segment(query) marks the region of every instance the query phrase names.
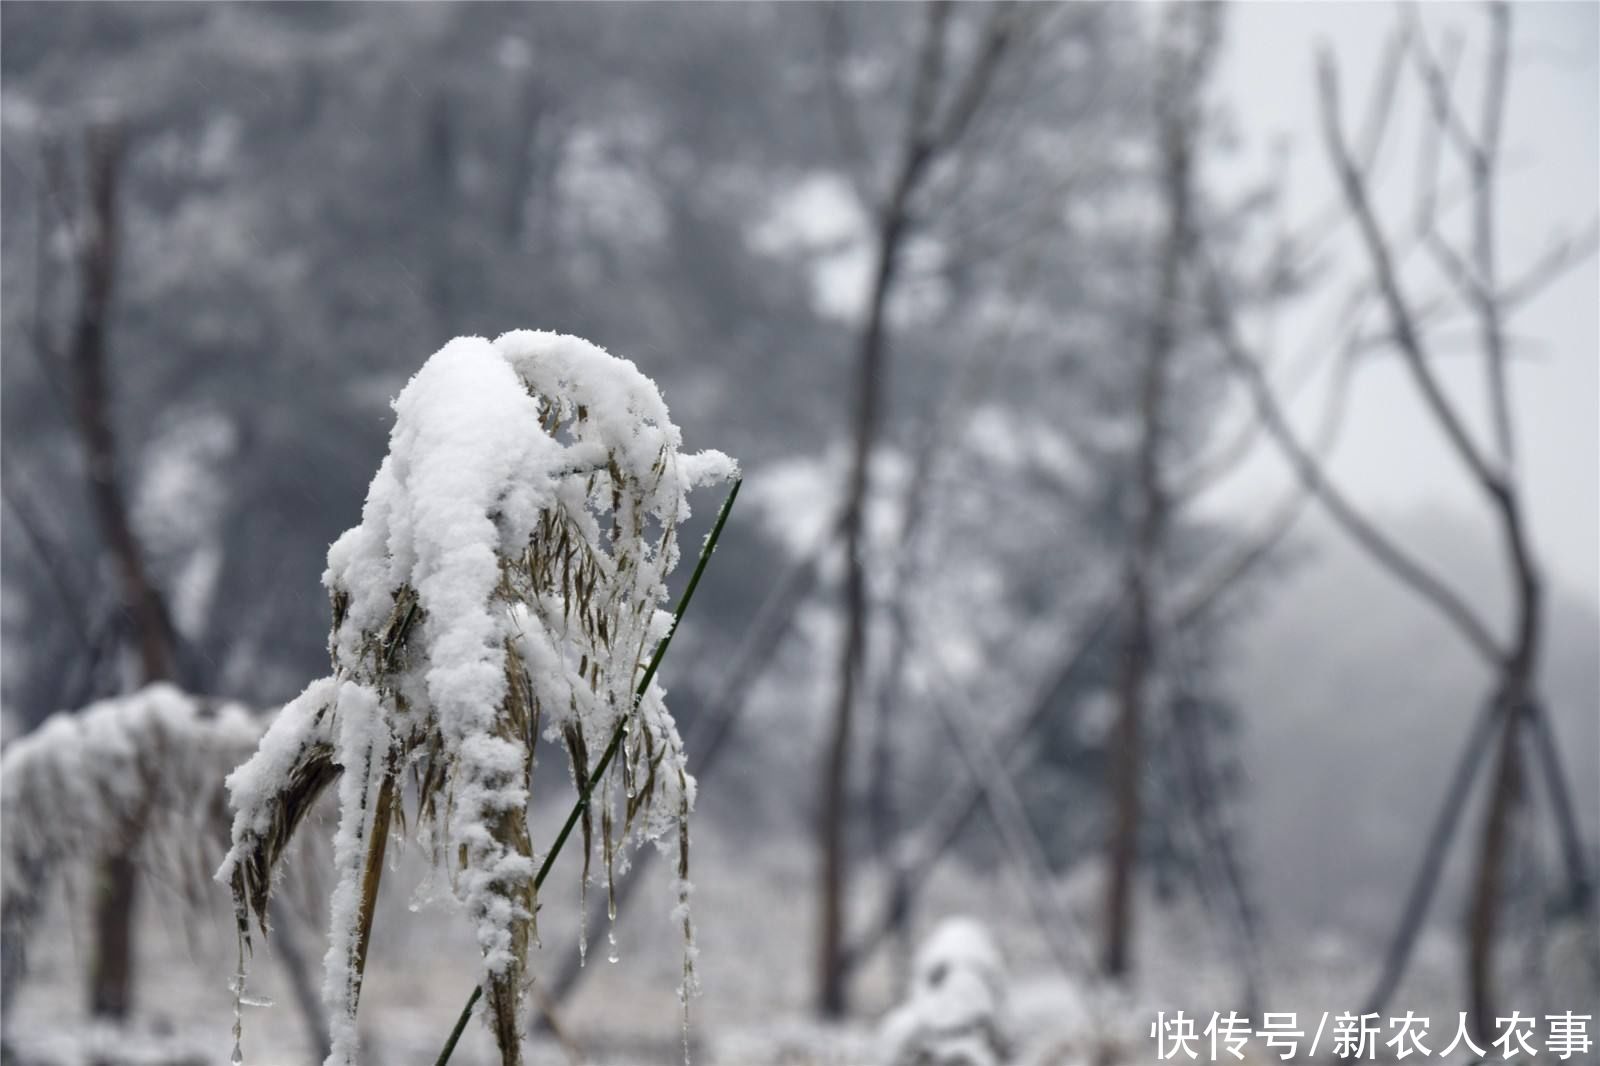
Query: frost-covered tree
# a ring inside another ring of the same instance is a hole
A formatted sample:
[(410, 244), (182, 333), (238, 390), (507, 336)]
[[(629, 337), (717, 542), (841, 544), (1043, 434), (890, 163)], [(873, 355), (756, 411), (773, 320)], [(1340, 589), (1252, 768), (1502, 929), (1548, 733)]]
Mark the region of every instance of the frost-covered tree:
[[(108, 856), (120, 857), (128, 879), (154, 867), (197, 902), (226, 839), (228, 821), (223, 780), (228, 770), (251, 751), (265, 726), (261, 717), (236, 704), (218, 704), (189, 695), (166, 683), (157, 683), (125, 696), (101, 701), (73, 714), (54, 715), (45, 725), (7, 746), (0, 760), (0, 817), (6, 827), (0, 851), (0, 987), (7, 1008), (24, 981), (28, 943), (57, 885), (82, 874), (84, 864), (98, 873)], [(125, 883), (111, 887), (122, 894), (130, 887)]]
[(414, 783), (414, 819), (436, 861), (447, 866), (483, 956), (482, 987), (502, 1063), (520, 1063), (523, 993), (541, 881), (566, 835), (556, 837), (541, 863), (526, 821), (536, 742), (542, 736), (565, 747), (579, 796), (587, 887), (596, 826), (607, 890), (630, 842), (653, 840), (678, 849), (678, 904), (685, 940), (684, 1003), (694, 984), (687, 874), (687, 816), (695, 795), (677, 729), (652, 678), (657, 652), (674, 620), (662, 607), (691, 488), (734, 477), (734, 463), (720, 452), (687, 453), (655, 386), (632, 365), (578, 338), (518, 331), (496, 339), (457, 338), (431, 358), (397, 397), (389, 450), (370, 487), (361, 523), (333, 543), (324, 580), (333, 599), (332, 674), (311, 684), (280, 713), (254, 756), (227, 779), (235, 813), (232, 848), (217, 875), (234, 888), (241, 941), (240, 997), (251, 914), (264, 926), (274, 864), (318, 793), (338, 778), (339, 818), (324, 995), (333, 1017), (332, 1065), (356, 1061), (356, 1016), (385, 848), (409, 777)]

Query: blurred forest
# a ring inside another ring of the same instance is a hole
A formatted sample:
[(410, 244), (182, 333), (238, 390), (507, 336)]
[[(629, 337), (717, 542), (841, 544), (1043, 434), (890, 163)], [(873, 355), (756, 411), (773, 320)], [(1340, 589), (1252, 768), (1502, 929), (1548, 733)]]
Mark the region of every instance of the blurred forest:
[[(1022, 1043), (981, 1058), (873, 1058), (886, 1064), (1091, 1061), (1144, 1061), (1155, 1009), (1434, 1011), (1489, 1036), (1498, 1014), (1588, 1008), (1600, 983), (1593, 872), (1600, 843), (1600, 631), (1594, 589), (1542, 561), (1524, 480), (1579, 485), (1583, 468), (1533, 470), (1519, 443), (1520, 315), (1544, 293), (1593, 279), (1593, 201), (1533, 259), (1499, 253), (1519, 206), (1503, 189), (1503, 98), (1519, 67), (1518, 8), (1457, 8), (1462, 37), (1398, 9), (1371, 45), (1375, 77), (1340, 79), (1342, 54), (1303, 57), (1322, 106), (1295, 132), (1330, 192), (1322, 211), (1291, 218), (1283, 158), (1248, 140), (1222, 74), (1237, 11), (1213, 4), (51, 4), (13, 1), (0, 10), (1, 328), (0, 698), (7, 752), (54, 717), (164, 681), (197, 697), (181, 711), (234, 728), (172, 802), (220, 805), (220, 774), (254, 745), (224, 700), (265, 716), (327, 669), (326, 547), (357, 519), (403, 384), (449, 338), (525, 327), (575, 333), (633, 361), (659, 384), (687, 443), (737, 456), (747, 484), (664, 679), (701, 787), (696, 822), (706, 1058), (723, 1063), (857, 1061), (879, 1015), (899, 1001), (914, 945), (948, 913), (974, 912), (1043, 993), (1012, 996)], [(225, 890), (204, 880), (224, 841), (198, 822), (198, 890), (155, 839), (161, 791), (95, 792), (93, 759), (42, 769), (4, 764), (7, 1061), (220, 1061), (232, 950)], [(627, 982), (616, 971), (652, 952), (669, 906), (641, 862), (624, 890), (623, 966), (582, 968), (564, 930), (602, 915), (550, 919), (535, 975), (550, 1058), (677, 1055), (671, 992), (672, 951)], [(1417, 404), (1417, 432), (1443, 438), (1465, 507), (1394, 513), (1328, 472), (1362, 373), (1382, 361)], [(430, 1062), (471, 982), (469, 939), (443, 949), (398, 905), (368, 1013), (374, 1062)], [(284, 916), (282, 1035), (249, 1061), (307, 1061), (319, 1041), (313, 988), (325, 905), (305, 886), (299, 913)], [(82, 854), (12, 843), (98, 803), (121, 812)], [(88, 1051), (73, 1031), (85, 1013), (129, 1027), (156, 1050)], [(1262, 461), (1279, 473), (1270, 492), (1226, 495), (1230, 478)], [(436, 988), (407, 971), (434, 956), (449, 979)], [(703, 500), (684, 544), (699, 543), (715, 506)], [(607, 1022), (606, 996), (636, 1006), (625, 1026)], [(183, 1059), (191, 1021), (211, 1044)], [(1579, 43), (1591, 84), (1598, 42)]]

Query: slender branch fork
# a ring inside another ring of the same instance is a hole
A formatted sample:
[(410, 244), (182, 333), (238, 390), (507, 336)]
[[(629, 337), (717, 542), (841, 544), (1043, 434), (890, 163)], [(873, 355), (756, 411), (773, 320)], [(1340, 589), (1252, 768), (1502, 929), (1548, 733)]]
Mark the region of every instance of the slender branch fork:
[[(653, 680), (689, 605), (724, 527), (742, 483), (741, 479), (734, 481), (702, 548), (695, 568), (675, 610), (672, 626), (655, 650), (636, 688), (634, 708), (638, 707)], [(541, 888), (574, 827), (589, 805), (596, 786), (619, 749), (624, 738), (628, 716), (624, 716), (618, 723), (607, 746), (587, 778), (568, 816), (536, 874), (533, 884), (535, 894)], [(483, 992), (481, 982), (472, 990), (434, 1065), (446, 1066)]]
[[(1442, 614), (1498, 675), (1495, 691), (1480, 714), (1459, 760), (1368, 1007), (1379, 1010), (1400, 978), (1435, 886), (1465, 795), (1498, 734), (1501, 750), (1478, 865), (1469, 929), (1474, 1016), (1479, 1025), (1491, 1012), (1491, 956), (1498, 916), (1500, 884), (1513, 814), (1524, 788), (1517, 736), (1530, 727), (1555, 811), (1577, 907), (1590, 904), (1592, 882), (1571, 817), (1564, 770), (1550, 738), (1548, 712), (1538, 698), (1536, 675), (1540, 643), (1541, 585), (1520, 502), (1506, 368), (1506, 320), (1530, 295), (1529, 286), (1543, 286), (1594, 249), (1594, 226), (1555, 247), (1521, 277), (1505, 285), (1498, 278), (1494, 239), (1496, 179), (1509, 63), (1509, 12), (1501, 4), (1490, 8), (1485, 96), (1478, 130), (1471, 130), (1451, 99), (1452, 54), (1442, 63), (1433, 57), (1415, 19), (1404, 24), (1387, 54), (1378, 98), (1391, 108), (1395, 74), (1409, 49), (1428, 97), (1429, 126), (1423, 133), (1417, 236), (1474, 322), (1487, 377), (1490, 435), (1486, 446), (1472, 436), (1457, 404), (1441, 386), (1427, 335), (1429, 311), (1407, 291), (1395, 242), (1380, 221), (1372, 197), (1373, 142), (1353, 152), (1341, 126), (1337, 67), (1326, 52), (1318, 65), (1323, 140), (1389, 326), (1385, 339), (1399, 352), (1429, 414), (1483, 498), (1501, 532), (1515, 594), (1511, 632), (1499, 637), (1482, 614), (1378, 529), (1328, 480), (1322, 465), (1300, 444), (1255, 355), (1248, 351), (1234, 322), (1231, 301), (1215, 266), (1200, 256), (1206, 317), (1232, 369), (1245, 381), (1262, 422), (1306, 491), (1319, 499), (1339, 525), (1385, 569)], [(1440, 143), (1458, 153), (1468, 181), (1467, 208), (1472, 226), (1469, 249), (1457, 252), (1435, 229)]]

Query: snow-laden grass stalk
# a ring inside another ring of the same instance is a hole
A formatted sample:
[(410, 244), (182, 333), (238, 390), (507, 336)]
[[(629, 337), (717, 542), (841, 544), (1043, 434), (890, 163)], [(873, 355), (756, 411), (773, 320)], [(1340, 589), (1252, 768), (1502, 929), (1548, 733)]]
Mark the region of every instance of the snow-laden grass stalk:
[[(695, 567), (677, 605), (671, 627), (656, 649), (636, 691), (636, 700), (642, 700), (655, 676), (692, 598), (721, 533), (743, 480), (735, 478), (703, 546)], [(595, 785), (605, 773), (626, 735), (626, 721), (618, 723), (605, 750), (600, 757), (533, 880), (535, 893), (542, 886), (575, 825), (588, 808)], [(473, 988), (434, 1066), (446, 1066), (482, 993), (482, 984)], [(680, 882), (686, 878), (686, 841), (680, 844)], [(686, 956), (686, 981), (690, 979), (691, 960)], [(687, 1010), (687, 988), (683, 1000)]]
[[(360, 524), (333, 544), (324, 580), (333, 598), (332, 671), (284, 708), (252, 759), (228, 778), (236, 814), (232, 849), (217, 876), (233, 886), (240, 937), (240, 998), (253, 914), (262, 925), (275, 862), (319, 792), (338, 779), (340, 822), (333, 842), (336, 874), (324, 994), (333, 1016), (332, 1066), (346, 1066), (357, 1057), (356, 1016), (388, 835), (406, 828), (405, 796), (413, 796), (415, 823), (473, 924), (485, 963), (479, 985), (504, 1066), (521, 1064), (520, 1010), (541, 885), (526, 815), (539, 735), (564, 746), (580, 803), (540, 870), (579, 825), (584, 843), (583, 892), (587, 890), (598, 806), (607, 886), (628, 841), (686, 842), (685, 822), (695, 787), (653, 671), (674, 619), (661, 609), (692, 487), (736, 477), (736, 465), (720, 453), (685, 454), (656, 387), (631, 364), (576, 338), (518, 331), (495, 340), (457, 338), (429, 360), (398, 397), (389, 452), (373, 481)], [(610, 757), (591, 768), (589, 751), (603, 743)]]

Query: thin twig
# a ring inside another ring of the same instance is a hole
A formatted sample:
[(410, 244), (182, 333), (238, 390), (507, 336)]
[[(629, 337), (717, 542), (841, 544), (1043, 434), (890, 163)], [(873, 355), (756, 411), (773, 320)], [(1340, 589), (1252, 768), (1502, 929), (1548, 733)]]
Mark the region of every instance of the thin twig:
[[(1299, 480), (1263, 525), (1261, 531), (1239, 548), (1207, 577), (1195, 583), (1194, 588), (1171, 612), (1167, 625), (1174, 630), (1185, 629), (1207, 611), (1230, 589), (1273, 552), (1292, 529), (1312, 495), (1304, 480)], [(1337, 378), (1331, 387), (1322, 423), (1309, 452), (1320, 466), (1331, 452), (1343, 423), (1354, 365), (1352, 354), (1347, 352), (1338, 364)]]
[(850, 51), (843, 23), (846, 9), (840, 5), (827, 4), (820, 7), (821, 37), (824, 52), (822, 79), (824, 96), (829, 117), (835, 131), (847, 170), (858, 194), (870, 187), (871, 179), (865, 146), (866, 141), (856, 109), (843, 90), (840, 67), (848, 60)]
[(1382, 1010), (1400, 981), (1438, 882), (1443, 863), (1465, 807), (1471, 785), (1487, 757), (1496, 726), (1503, 714), (1503, 706), (1496, 699), (1482, 709), (1468, 735), (1434, 820), (1422, 858), (1411, 883), (1394, 938), (1390, 942), (1378, 979), (1367, 997), (1363, 1011), (1368, 1013)]
[(78, 590), (40, 522), (36, 518), (29, 504), (22, 499), (17, 489), (18, 476), (8, 471), (0, 480), (0, 499), (16, 521), (30, 547), (38, 558), (47, 577), (55, 587), (69, 623), (85, 649), (91, 646), (92, 621), (86, 599)]
[(1339, 114), (1337, 69), (1330, 54), (1321, 53), (1318, 67), (1323, 137), (1350, 211), (1355, 220), (1392, 325), (1395, 343), (1403, 356), (1425, 402), (1457, 454), (1476, 480), (1487, 489), (1497, 489), (1501, 483), (1499, 474), (1489, 466), (1435, 376), (1429, 360), (1426, 345), (1412, 317), (1411, 305), (1402, 289), (1391, 247), (1379, 225), (1370, 200), (1366, 176), (1359, 170), (1344, 139)]
[(1490, 4), (1487, 8), (1490, 22), (1490, 51), (1477, 158), (1473, 170), (1473, 228), (1472, 251), (1477, 280), (1484, 295), (1477, 303), (1492, 417), (1501, 465), (1508, 473), (1516, 466), (1516, 446), (1510, 409), (1509, 384), (1506, 371), (1506, 349), (1500, 304), (1491, 296), (1496, 289), (1498, 272), (1495, 233), (1495, 203), (1500, 135), (1506, 99), (1509, 68), (1509, 13), (1504, 4)]
[[(950, 847), (984, 800), (981, 782), (969, 781), (959, 790), (947, 791), (923, 823), (922, 830), (897, 849), (891, 881), (882, 904), (862, 932), (843, 952), (846, 968), (857, 966), (894, 926), (900, 913), (909, 905), (913, 885), (922, 881), (941, 855)], [(1057, 703), (1073, 686), (1114, 628), (1120, 615), (1110, 588), (1092, 600), (1093, 606), (1076, 628), (1064, 654), (1048, 672), (1023, 709), (1001, 733), (994, 745), (1000, 759), (1008, 763), (1018, 756), (1023, 741), (1046, 720)]]
[(1257, 362), (1240, 338), (1214, 266), (1202, 254), (1203, 294), (1209, 325), (1233, 371), (1245, 381), (1263, 424), (1299, 479), (1344, 530), (1377, 561), (1441, 612), (1475, 649), (1494, 662), (1503, 657), (1498, 640), (1466, 601), (1371, 523), (1328, 478), (1320, 465), (1296, 436)]
[[(1041, 933), (1064, 974), (1095, 980), (1087, 937), (1051, 884), (1052, 873), (1042, 844), (1016, 788), (1014, 778), (983, 731), (964, 721), (955, 709), (936, 697), (929, 701), (946, 728), (973, 781), (979, 786), (1003, 845), (1013, 856), (1026, 900)], [(937, 658), (930, 660), (947, 688), (953, 685)]]
[(1518, 278), (1510, 282), (1502, 289), (1499, 297), (1508, 316), (1537, 295), (1566, 272), (1591, 259), (1600, 247), (1600, 217), (1582, 230), (1559, 240), (1537, 261)]

